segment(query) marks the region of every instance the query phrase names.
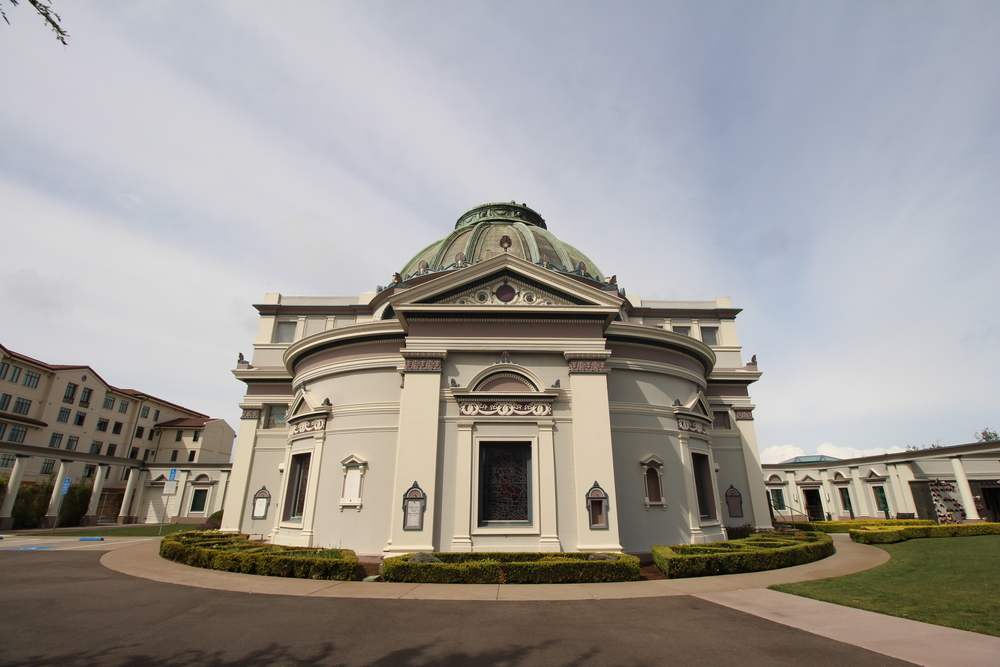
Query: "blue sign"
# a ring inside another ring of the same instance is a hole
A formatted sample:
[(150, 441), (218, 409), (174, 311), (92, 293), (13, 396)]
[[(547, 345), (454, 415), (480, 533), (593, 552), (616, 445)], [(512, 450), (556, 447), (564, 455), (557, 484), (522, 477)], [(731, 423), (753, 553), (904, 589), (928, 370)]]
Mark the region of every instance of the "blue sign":
[(67, 494), (71, 484), (71, 478), (65, 478), (62, 485), (61, 490), (62, 496)]
[(176, 479), (177, 469), (175, 468), (170, 470), (169, 475), (168, 481), (175, 481)]

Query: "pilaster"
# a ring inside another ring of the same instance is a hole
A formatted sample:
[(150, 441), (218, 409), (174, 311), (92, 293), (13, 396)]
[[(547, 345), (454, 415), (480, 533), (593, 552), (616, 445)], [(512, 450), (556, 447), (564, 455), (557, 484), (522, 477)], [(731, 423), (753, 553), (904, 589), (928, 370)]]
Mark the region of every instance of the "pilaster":
[(540, 538), (539, 543), (541, 551), (563, 551), (558, 535), (558, 524), (556, 490), (556, 479), (553, 425), (552, 420), (538, 422), (538, 457), (540, 508)]
[(474, 425), (471, 420), (457, 422), (458, 438), (455, 475), (456, 483), (453, 536), (451, 542), (451, 551), (464, 552), (471, 552), (473, 544), (471, 538), (472, 514), (473, 442), (473, 433)]
[(61, 459), (60, 464), (51, 495), (49, 505), (43, 520), (43, 524), (46, 528), (55, 526), (62, 503), (65, 497), (61, 492), (61, 488), (64, 480), (69, 476), (69, 467), (72, 462), (71, 460)]
[(961, 456), (950, 457), (952, 466), (956, 479), (956, 485), (959, 491), (963, 506), (966, 516), (965, 523), (973, 523), (982, 521), (976, 508), (975, 501), (970, 487)]
[(225, 494), (225, 499), (223, 503), (224, 512), (221, 530), (239, 532), (243, 530), (243, 521), (249, 506), (247, 497), (251, 471), (254, 461), (257, 427), (262, 414), (263, 405), (242, 405), (242, 412), (231, 476), (231, 490)]

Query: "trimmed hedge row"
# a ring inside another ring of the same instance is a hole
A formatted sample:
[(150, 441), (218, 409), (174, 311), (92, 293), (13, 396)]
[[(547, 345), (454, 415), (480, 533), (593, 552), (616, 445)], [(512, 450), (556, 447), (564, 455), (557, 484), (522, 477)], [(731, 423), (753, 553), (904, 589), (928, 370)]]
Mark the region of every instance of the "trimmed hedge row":
[(723, 542), (692, 545), (652, 546), (655, 565), (670, 578), (679, 578), (744, 573), (776, 569), (813, 562), (832, 555), (835, 551), (832, 537), (820, 531), (792, 534), (770, 533), (759, 534), (748, 538)]
[(190, 566), (255, 575), (316, 579), (353, 580), (360, 561), (352, 550), (296, 547), (251, 542), (245, 534), (221, 533), (214, 531), (190, 531), (176, 533), (166, 536), (159, 547), (161, 557)]
[(857, 519), (853, 520), (786, 523), (798, 530), (831, 533), (843, 533), (862, 526), (929, 526), (936, 525), (936, 522), (931, 520), (905, 519)]
[(476, 552), (472, 553), (433, 553), (442, 563), (408, 562), (415, 553), (387, 558), (382, 562), (382, 576), (386, 581), (417, 583), (515, 583), (538, 584), (638, 581), (640, 574), (640, 562), (638, 557), (613, 552), (614, 560), (588, 560), (592, 553), (504, 552)]
[(911, 539), (924, 538), (972, 536), (994, 534), (1000, 534), (1000, 523), (972, 523), (968, 524), (951, 524), (926, 526), (882, 527), (850, 530), (851, 539), (855, 542), (866, 544), (880, 544), (900, 542)]

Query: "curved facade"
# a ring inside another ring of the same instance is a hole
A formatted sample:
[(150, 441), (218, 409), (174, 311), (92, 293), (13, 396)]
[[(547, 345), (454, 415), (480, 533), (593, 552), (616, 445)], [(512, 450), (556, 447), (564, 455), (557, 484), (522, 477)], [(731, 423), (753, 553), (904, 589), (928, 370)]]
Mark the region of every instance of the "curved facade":
[(354, 299), (270, 296), (259, 306), (261, 325), (252, 360), (241, 362), (233, 373), (248, 385), (224, 527), (265, 536), (277, 543), (346, 547), (369, 555), (417, 551), (579, 550), (649, 552), (652, 545), (724, 540), (726, 525), (770, 525), (754, 435), (748, 385), (760, 377), (755, 365), (742, 364), (733, 309), (724, 297), (711, 302), (645, 302), (622, 294), (584, 255), (554, 238), (536, 212), (524, 206), (489, 204), (462, 214), (452, 234), (418, 254), (390, 286)]

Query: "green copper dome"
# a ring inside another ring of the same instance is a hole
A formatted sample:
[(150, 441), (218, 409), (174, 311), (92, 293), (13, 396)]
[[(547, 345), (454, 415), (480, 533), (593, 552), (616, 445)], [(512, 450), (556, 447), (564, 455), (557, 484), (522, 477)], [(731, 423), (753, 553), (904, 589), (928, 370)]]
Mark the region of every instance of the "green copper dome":
[(507, 203), (490, 203), (478, 206), (460, 216), (452, 233), (422, 250), (411, 259), (400, 273), (404, 280), (420, 275), (462, 268), (505, 252), (559, 272), (581, 276), (600, 282), (604, 280), (604, 274), (588, 257), (575, 248), (561, 241), (548, 231), (544, 219), (525, 204)]

